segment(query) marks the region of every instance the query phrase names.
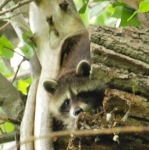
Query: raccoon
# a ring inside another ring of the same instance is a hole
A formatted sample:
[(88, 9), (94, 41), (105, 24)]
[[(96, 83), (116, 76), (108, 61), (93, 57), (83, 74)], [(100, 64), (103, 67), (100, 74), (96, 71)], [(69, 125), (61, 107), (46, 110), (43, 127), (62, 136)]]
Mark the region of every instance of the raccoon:
[(61, 57), (62, 55), (61, 62), (61, 68), (59, 77), (60, 76), (63, 74), (64, 74), (69, 71), (72, 70), (74, 71), (80, 61), (84, 60), (88, 62), (89, 64), (91, 63), (90, 50), (90, 44), (89, 37), (87, 32), (84, 33), (78, 36), (71, 38), (71, 37), (65, 41), (62, 47), (62, 52)]
[[(45, 90), (51, 94), (53, 96), (51, 97), (50, 110), (55, 118), (62, 120), (65, 125), (70, 125), (70, 121), (71, 122), (82, 112), (91, 112), (97, 109), (102, 105), (102, 101), (104, 96), (104, 92), (107, 87), (104, 83), (97, 81), (98, 80), (89, 79), (91, 66), (90, 68), (90, 55), (88, 55), (90, 50), (90, 46), (89, 41), (86, 37), (80, 39), (79, 42), (68, 55), (66, 63), (64, 63), (62, 68), (60, 72), (60, 74), (56, 80), (53, 80), (45, 81), (43, 85), (44, 85)], [(80, 56), (79, 54), (83, 55), (84, 56)]]

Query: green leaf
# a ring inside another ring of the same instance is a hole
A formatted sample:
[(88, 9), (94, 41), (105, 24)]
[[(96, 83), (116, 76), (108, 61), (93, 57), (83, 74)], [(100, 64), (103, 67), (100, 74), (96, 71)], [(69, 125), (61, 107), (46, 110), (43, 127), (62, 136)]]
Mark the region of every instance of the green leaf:
[(112, 16), (112, 17), (117, 18), (121, 18), (122, 13), (123, 9), (123, 6), (115, 6), (115, 11)]
[[(10, 133), (14, 131), (15, 128), (13, 124), (8, 122), (4, 122), (6, 123), (0, 124), (0, 126), (1, 130), (5, 133), (6, 131), (6, 133)], [(1, 131), (0, 134), (2, 134)]]
[(79, 13), (82, 14), (84, 14), (87, 8), (89, 0), (84, 0), (86, 1), (82, 1), (82, 5), (80, 9), (79, 8)]
[(132, 18), (133, 11), (132, 10), (127, 8), (128, 7), (122, 6), (116, 6), (115, 9), (115, 11), (113, 15), (112, 16), (116, 18), (120, 18), (121, 20), (120, 26), (129, 26), (127, 25), (131, 26), (129, 25), (134, 26), (139, 26), (140, 24), (140, 23), (136, 17), (137, 16), (133, 17)]
[(22, 47), (20, 47), (20, 48), (25, 56), (25, 57), (29, 59), (30, 58), (33, 56), (34, 52), (33, 51), (34, 47), (34, 43), (30, 40), (30, 37), (33, 36), (32, 32), (27, 31), (29, 32), (25, 33), (23, 33), (22, 36), (24, 42)]
[(14, 51), (13, 53), (14, 48), (13, 44), (3, 35), (0, 39), (0, 56), (2, 56), (8, 59), (11, 59), (9, 58), (13, 57)]
[(12, 72), (9, 71), (9, 68), (8, 70), (2, 58), (0, 58), (0, 71), (4, 76), (8, 78), (8, 77), (12, 76)]
[(131, 15), (129, 19), (128, 17), (128, 21), (130, 21), (136, 14), (140, 12), (143, 13), (148, 12), (149, 10), (149, 0), (143, 0), (145, 1), (141, 1), (139, 4), (139, 9), (138, 10), (134, 12), (132, 16)]
[(134, 18), (132, 17), (136, 17), (134, 16), (139, 12), (135, 11), (127, 20), (128, 21), (132, 20)]
[(24, 43), (25, 44), (21, 47), (20, 48), (23, 53), (27, 59), (30, 59), (33, 55), (34, 54), (32, 46), (28, 45), (30, 44)]
[(13, 124), (8, 122), (5, 122), (5, 125), (7, 133), (9, 133), (13, 131), (14, 131), (15, 128)]
[(21, 80), (17, 81), (17, 89), (22, 92), (22, 93), (26, 95), (28, 91), (28, 87), (30, 86), (32, 82), (31, 78), (27, 78), (26, 80)]
[(23, 40), (25, 43), (29, 43), (30, 41), (30, 37), (34, 36), (32, 35), (34, 34), (30, 31), (26, 32), (28, 33), (23, 33), (22, 36)]
[(145, 1), (141, 1), (139, 4), (139, 7), (138, 12), (143, 12), (144, 13), (149, 11), (149, 0), (143, 0)]
[(28, 37), (27, 34), (23, 33), (22, 36), (24, 42), (27, 42), (28, 41)]

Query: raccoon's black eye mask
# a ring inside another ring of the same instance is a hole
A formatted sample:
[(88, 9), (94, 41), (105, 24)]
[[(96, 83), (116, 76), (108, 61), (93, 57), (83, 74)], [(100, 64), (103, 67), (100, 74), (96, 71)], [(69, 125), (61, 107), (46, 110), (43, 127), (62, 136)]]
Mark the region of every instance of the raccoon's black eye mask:
[(80, 100), (85, 103), (93, 107), (98, 107), (103, 104), (102, 103), (102, 102), (104, 94), (102, 92), (96, 91), (90, 91), (86, 92), (82, 92), (77, 95), (77, 99)]
[(70, 99), (66, 99), (62, 105), (60, 109), (60, 113), (61, 112), (64, 114), (68, 113), (70, 109)]

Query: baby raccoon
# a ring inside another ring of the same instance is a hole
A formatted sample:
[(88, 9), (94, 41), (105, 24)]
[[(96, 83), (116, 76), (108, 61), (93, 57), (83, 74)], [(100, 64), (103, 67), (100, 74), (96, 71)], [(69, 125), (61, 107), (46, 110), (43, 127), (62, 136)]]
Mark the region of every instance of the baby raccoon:
[[(50, 110), (52, 113), (54, 117), (63, 121), (65, 125), (70, 125), (70, 122), (73, 122), (74, 118), (78, 118), (76, 117), (82, 112), (91, 112), (98, 109), (102, 104), (102, 102), (104, 94), (104, 90), (106, 89), (106, 85), (105, 84), (100, 82), (100, 81), (89, 79), (90, 71), (90, 55), (88, 56), (82, 56), (82, 60), (79, 55), (79, 54), (74, 54), (75, 52), (79, 53), (79, 51), (84, 51), (85, 52), (80, 54), (82, 55), (87, 55), (90, 53), (85, 51), (89, 51), (89, 40), (86, 46), (85, 44), (86, 38), (80, 39), (79, 43), (75, 46), (73, 51), (69, 54), (68, 55), (67, 59), (69, 59), (64, 64), (60, 72), (60, 74), (56, 80), (52, 80), (46, 81), (44, 83), (44, 89), (52, 95), (50, 105)], [(80, 58), (75, 58), (75, 57), (79, 57)]]
[(54, 80), (45, 81), (44, 84), (44, 88), (52, 95), (52, 99), (50, 105), (50, 109), (52, 113), (56, 118), (61, 120), (67, 125), (71, 122), (72, 118), (76, 118), (81, 112), (90, 112), (99, 108), (102, 104), (102, 102), (104, 94), (104, 90), (106, 89), (106, 85), (96, 80), (89, 79), (86, 75), (87, 68), (89, 69), (90, 67), (87, 61), (81, 61), (78, 65), (75, 71), (67, 73), (56, 81)]

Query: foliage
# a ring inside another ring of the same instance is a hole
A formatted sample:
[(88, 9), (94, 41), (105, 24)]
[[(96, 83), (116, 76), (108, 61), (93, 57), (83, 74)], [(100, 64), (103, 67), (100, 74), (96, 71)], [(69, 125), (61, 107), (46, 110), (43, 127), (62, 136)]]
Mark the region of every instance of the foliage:
[(2, 73), (5, 77), (9, 77), (13, 75), (12, 74), (9, 70), (10, 69), (6, 69), (8, 68), (6, 67), (4, 62), (3, 59), (0, 59), (0, 73)]
[(134, 12), (132, 16), (128, 19), (128, 21), (132, 19), (136, 14), (141, 12), (142, 13), (148, 12), (149, 10), (149, 0), (143, 0), (145, 1), (141, 1), (139, 5), (139, 9)]
[[(14, 125), (12, 123), (6, 122), (0, 120), (0, 135), (3, 134), (9, 133), (13, 131), (14, 129)], [(3, 111), (1, 107), (0, 110), (0, 114), (3, 114)]]
[(13, 51), (14, 47), (12, 43), (3, 35), (0, 39), (0, 56), (2, 56), (9, 59), (12, 58), (13, 54)]
[(5, 133), (10, 133), (14, 131), (14, 125), (12, 123), (6, 122), (2, 124), (0, 124), (0, 128), (1, 130), (0, 134), (5, 134), (3, 133), (7, 134)]
[[(135, 26), (139, 26), (140, 24), (136, 16), (134, 14), (133, 16), (134, 10), (130, 8), (124, 4), (120, 2), (114, 1), (116, 2), (112, 2), (108, 0), (95, 0), (91, 1), (87, 0), (74, 0), (75, 3), (77, 7), (81, 17), (87, 27), (88, 26), (91, 24), (95, 25), (98, 24), (111, 26), (115, 27), (114, 26), (118, 27), (121, 26), (129, 26), (127, 25)], [(149, 8), (149, 7), (146, 6), (144, 9), (144, 3), (147, 3), (148, 5), (147, 0), (145, 1), (143, 1), (143, 6), (140, 2), (141, 8), (141, 10), (147, 11)], [(132, 17), (131, 18), (131, 19), (128, 18)]]
[(26, 78), (28, 79), (22, 79), (16, 82), (15, 81), (15, 85), (18, 89), (20, 91), (24, 94), (27, 95), (28, 91), (28, 89), (31, 83), (32, 83), (31, 78)]
[(28, 38), (32, 36), (31, 30), (30, 32), (26, 33), (28, 34), (24, 33), (23, 33), (22, 37), (23, 39), (23, 44), (20, 48), (23, 53), (27, 59), (30, 59), (33, 55), (34, 51), (33, 53), (34, 46), (33, 42)]

